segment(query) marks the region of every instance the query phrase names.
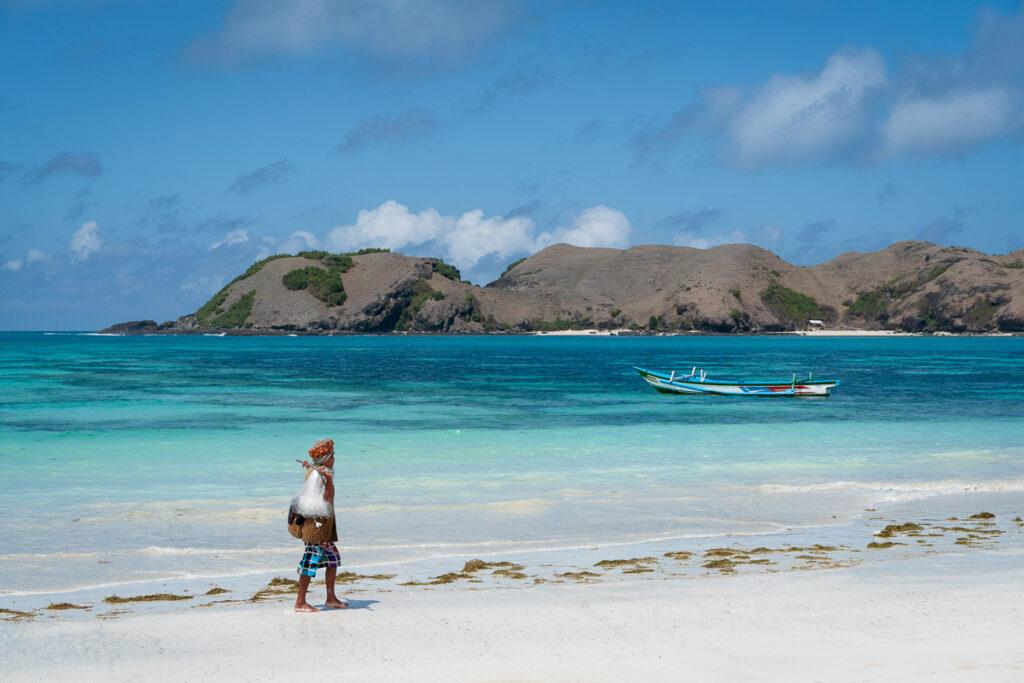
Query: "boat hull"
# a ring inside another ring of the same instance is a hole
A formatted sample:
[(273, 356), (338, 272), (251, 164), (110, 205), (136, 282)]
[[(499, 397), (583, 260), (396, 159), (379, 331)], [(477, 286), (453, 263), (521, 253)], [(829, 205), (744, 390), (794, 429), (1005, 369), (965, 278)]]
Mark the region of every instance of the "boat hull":
[(734, 396), (787, 397), (820, 397), (829, 396), (832, 389), (839, 385), (839, 380), (815, 380), (807, 378), (787, 380), (740, 380), (736, 381), (703, 379), (694, 376), (678, 377), (633, 366), (650, 386), (661, 393), (676, 394)]

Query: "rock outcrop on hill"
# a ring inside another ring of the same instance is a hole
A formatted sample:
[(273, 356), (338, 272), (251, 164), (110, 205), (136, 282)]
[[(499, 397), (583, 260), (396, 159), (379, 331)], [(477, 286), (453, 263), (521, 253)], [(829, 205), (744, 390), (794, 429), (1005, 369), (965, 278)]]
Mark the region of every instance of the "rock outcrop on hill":
[(969, 249), (906, 240), (874, 253), (847, 252), (828, 262), (811, 267), (793, 266), (767, 250), (748, 244), (723, 245), (706, 250), (649, 244), (623, 250), (555, 245), (512, 265), (498, 280), (482, 288), (462, 281), (457, 270), (438, 259), (411, 257), (379, 250), (340, 255), (317, 252), (272, 257), (253, 265), (196, 312), (168, 322), (138, 321), (116, 325), (103, 332), (118, 334), (230, 333), (235, 334), (315, 334), (403, 332), (446, 333), (522, 332), (578, 328), (623, 329), (650, 331), (765, 332), (804, 329), (815, 319), (834, 329), (894, 329), (912, 332), (1024, 332), (1024, 249), (997, 257)]

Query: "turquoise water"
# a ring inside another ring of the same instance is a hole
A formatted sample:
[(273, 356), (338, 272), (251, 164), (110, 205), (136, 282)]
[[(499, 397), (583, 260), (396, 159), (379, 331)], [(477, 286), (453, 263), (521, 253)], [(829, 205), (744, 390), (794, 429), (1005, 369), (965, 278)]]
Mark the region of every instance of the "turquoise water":
[[(346, 561), (353, 565), (405, 562), (427, 557), (596, 546), (661, 538), (772, 533), (789, 528), (844, 523), (878, 502), (909, 500), (964, 490), (1024, 491), (1024, 338), (600, 337), (107, 337), (71, 334), (1, 333), (0, 355), (0, 593), (48, 592), (161, 578), (222, 576), (291, 569), (299, 547), (285, 531), (284, 509), (301, 484), (301, 468), (294, 462), (317, 437), (332, 437), (337, 443), (338, 512)], [(663, 396), (646, 387), (631, 365), (670, 370), (707, 369), (710, 377), (804, 374), (841, 379), (841, 386), (827, 400)]]

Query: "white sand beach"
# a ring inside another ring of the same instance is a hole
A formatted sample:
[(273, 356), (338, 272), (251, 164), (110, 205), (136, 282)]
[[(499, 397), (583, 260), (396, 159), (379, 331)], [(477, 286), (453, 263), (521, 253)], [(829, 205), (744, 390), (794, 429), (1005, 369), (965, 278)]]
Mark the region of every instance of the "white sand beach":
[(613, 584), (544, 585), (506, 590), (439, 589), (365, 594), (348, 609), (304, 616), (290, 611), (288, 602), (203, 609), (103, 620), (46, 621), (2, 624), (3, 678), (8, 681), (69, 680), (90, 681), (305, 680), (326, 675), (348, 681), (453, 681), (904, 680), (908, 679), (1014, 681), (1024, 676), (1024, 641), (1019, 637), (1024, 610), (1024, 566), (1018, 561), (999, 568), (981, 567), (967, 554), (942, 558), (921, 558), (893, 565), (744, 576), (717, 576), (691, 581), (637, 579)]
[[(1016, 681), (1024, 677), (1024, 562), (1024, 525), (1019, 494), (961, 494), (905, 503), (881, 511), (869, 510), (855, 523), (776, 535), (653, 541), (638, 545), (561, 551), (522, 558), (524, 565), (497, 564), (459, 573), (463, 558), (438, 558), (412, 566), (382, 567), (398, 576), (362, 576), (338, 590), (351, 607), (312, 615), (293, 613), (288, 588), (253, 602), (241, 577), (222, 596), (202, 597), (208, 582), (131, 588), (179, 592), (189, 584), (196, 599), (174, 603), (104, 604), (109, 587), (88, 594), (18, 597), (0, 623), (3, 680), (158, 681), (306, 680), (327, 674), (348, 681), (586, 681), (771, 680), (775, 681), (952, 680)], [(90, 608), (56, 612), (40, 607), (60, 598)], [(951, 510), (975, 510), (982, 504), (997, 516), (948, 516)], [(323, 606), (322, 582), (311, 588), (311, 603)], [(453, 582), (429, 585), (428, 578), (452, 571)], [(921, 522), (882, 536), (883, 526)]]

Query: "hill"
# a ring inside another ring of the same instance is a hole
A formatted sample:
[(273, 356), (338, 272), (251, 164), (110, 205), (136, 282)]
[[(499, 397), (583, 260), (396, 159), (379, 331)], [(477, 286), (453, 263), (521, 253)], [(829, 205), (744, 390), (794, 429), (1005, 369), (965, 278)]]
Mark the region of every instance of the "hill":
[(812, 318), (838, 329), (896, 329), (911, 332), (1024, 332), (1024, 249), (996, 257), (975, 250), (907, 240), (872, 253), (848, 252), (814, 267), (793, 266), (768, 250), (749, 244), (724, 245), (708, 249), (654, 245), (635, 246), (625, 250), (554, 245), (510, 266), (499, 279), (482, 288), (462, 281), (458, 271), (440, 259), (411, 257), (378, 249), (342, 255), (316, 252), (274, 256), (259, 262), (228, 284), (198, 311), (170, 322), (140, 321), (115, 325), (103, 332), (127, 334), (170, 334), (224, 332), (236, 334), (314, 334), (407, 332), (448, 333), (523, 332), (582, 328), (751, 333), (804, 329)]

